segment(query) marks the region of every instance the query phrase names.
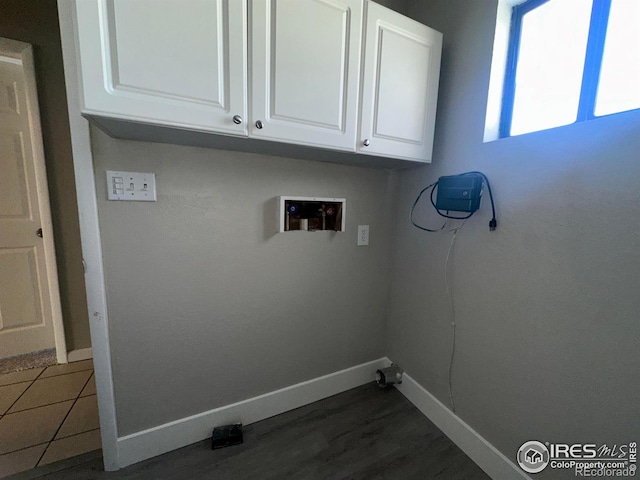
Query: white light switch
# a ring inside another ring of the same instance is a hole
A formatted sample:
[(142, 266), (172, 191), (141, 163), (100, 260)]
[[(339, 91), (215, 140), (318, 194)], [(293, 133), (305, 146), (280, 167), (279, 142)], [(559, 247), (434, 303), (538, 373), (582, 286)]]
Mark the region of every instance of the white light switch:
[(134, 201), (156, 201), (155, 173), (149, 173), (112, 171), (107, 171), (107, 191), (109, 200)]
[(369, 225), (359, 225), (358, 228), (358, 234), (357, 245), (360, 246), (367, 246), (369, 243)]

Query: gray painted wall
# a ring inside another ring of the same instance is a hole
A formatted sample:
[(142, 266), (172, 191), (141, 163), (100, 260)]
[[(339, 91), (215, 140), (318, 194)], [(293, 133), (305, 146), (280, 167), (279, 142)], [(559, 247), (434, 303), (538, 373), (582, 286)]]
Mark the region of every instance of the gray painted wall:
[[(120, 436), (231, 403), (384, 356), (383, 333), (387, 314), (390, 262), (391, 175), (386, 171), (201, 148), (117, 140), (95, 129), (92, 138), (106, 279), (118, 427)], [(279, 195), (347, 197), (346, 232), (291, 232), (276, 234), (274, 198)], [(106, 202), (105, 170), (156, 172), (158, 203)], [(371, 238), (369, 247), (356, 247), (357, 224), (370, 224)]]
[[(426, 234), (407, 224), (407, 213), (419, 189), (440, 176), (479, 168), (491, 178), (498, 204), (499, 230), (488, 232), (488, 203), (461, 231), (451, 260), (458, 327), (454, 388), (458, 415), (511, 459), (524, 440), (624, 443), (639, 438), (638, 403), (640, 357), (637, 352), (640, 266), (638, 250), (640, 201), (636, 178), (640, 175), (640, 115), (636, 112), (484, 144), (482, 140), (496, 6), (495, 0), (408, 0), (408, 14), (444, 33), (444, 54), (433, 165), (395, 173), (253, 154), (116, 140), (94, 129), (93, 138), (111, 328), (119, 435), (126, 434), (328, 373), (387, 354), (443, 402), (448, 403), (447, 372), (451, 336), (450, 311), (444, 284), (444, 261), (452, 233)], [(279, 194), (347, 196), (347, 233), (271, 233), (272, 198)], [(106, 168), (157, 172), (158, 203), (106, 202), (104, 174)], [(356, 225), (371, 224), (371, 247), (355, 247)], [(423, 221), (438, 223), (426, 209), (419, 213)], [(539, 478), (565, 478), (546, 470)]]
[[(435, 234), (423, 233), (409, 225), (406, 216), (418, 191), (442, 175), (480, 169), (490, 177), (498, 207), (498, 231), (489, 232), (489, 200), (485, 197), (481, 211), (468, 222), (458, 236), (452, 260), (452, 272), (459, 336), (454, 367), (454, 391), (458, 415), (512, 460), (523, 441), (625, 443), (640, 438), (639, 316), (640, 240), (640, 160), (640, 112), (630, 112), (583, 123), (487, 143), (482, 142), (497, 1), (493, 0), (410, 0), (407, 14), (444, 33), (444, 49), (433, 165), (402, 171), (398, 180), (391, 304), (385, 353), (438, 398), (448, 405), (447, 372), (451, 338), (451, 315), (444, 282), (444, 264), (452, 233), (446, 231)], [(419, 216), (434, 225), (440, 220), (425, 208)], [(539, 478), (566, 478), (566, 474), (546, 471)]]

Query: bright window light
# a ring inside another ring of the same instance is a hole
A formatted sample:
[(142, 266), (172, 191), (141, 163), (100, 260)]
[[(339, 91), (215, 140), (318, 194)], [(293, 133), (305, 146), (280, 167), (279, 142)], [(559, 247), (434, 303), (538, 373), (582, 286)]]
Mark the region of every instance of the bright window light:
[(612, 0), (605, 43), (598, 91), (595, 110), (595, 115), (600, 116), (640, 108), (640, 0)]
[(522, 19), (520, 46), (516, 72), (511, 136), (555, 127), (572, 123), (576, 121), (589, 29), (592, 0), (553, 0), (525, 14)]
[(621, 112), (640, 109), (640, 0), (527, 0), (513, 7), (507, 64), (500, 121), (500, 136), (505, 137), (548, 129)]

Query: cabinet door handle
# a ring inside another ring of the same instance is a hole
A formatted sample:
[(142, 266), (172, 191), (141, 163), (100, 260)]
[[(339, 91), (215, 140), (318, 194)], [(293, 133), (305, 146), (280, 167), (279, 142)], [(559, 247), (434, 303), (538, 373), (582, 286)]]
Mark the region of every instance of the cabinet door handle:
[(370, 145), (370, 141), (369, 139), (365, 139), (363, 142), (363, 146), (368, 147)]
[(239, 125), (243, 123), (243, 120), (241, 116), (240, 115), (236, 115), (234, 116), (233, 117), (233, 122), (238, 125)]
[(263, 124), (262, 121), (259, 120), (255, 122), (255, 124), (256, 128), (261, 129), (263, 128)]
[(43, 238), (43, 232), (42, 228), (38, 228), (40, 229), (37, 229), (36, 234), (38, 237)]

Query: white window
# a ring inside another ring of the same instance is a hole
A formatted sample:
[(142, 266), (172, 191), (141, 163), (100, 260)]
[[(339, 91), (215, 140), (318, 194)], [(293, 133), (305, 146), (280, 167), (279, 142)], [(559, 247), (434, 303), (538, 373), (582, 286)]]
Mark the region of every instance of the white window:
[(506, 137), (561, 126), (602, 116), (640, 108), (640, 0), (528, 0), (512, 8), (506, 63), (499, 120), (499, 137)]

